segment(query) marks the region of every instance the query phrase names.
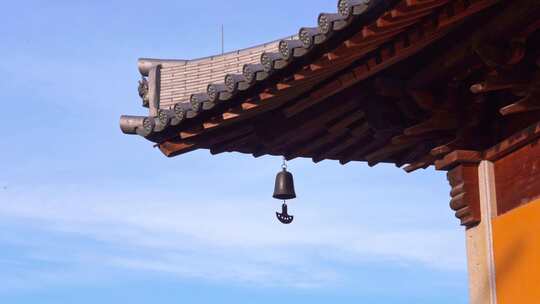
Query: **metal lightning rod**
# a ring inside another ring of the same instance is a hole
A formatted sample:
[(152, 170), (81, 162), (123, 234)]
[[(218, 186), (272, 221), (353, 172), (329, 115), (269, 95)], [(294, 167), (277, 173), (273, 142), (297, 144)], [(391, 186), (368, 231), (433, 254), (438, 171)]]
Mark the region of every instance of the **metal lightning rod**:
[(223, 56), (224, 53), (224, 26), (222, 23), (221, 28), (221, 52)]

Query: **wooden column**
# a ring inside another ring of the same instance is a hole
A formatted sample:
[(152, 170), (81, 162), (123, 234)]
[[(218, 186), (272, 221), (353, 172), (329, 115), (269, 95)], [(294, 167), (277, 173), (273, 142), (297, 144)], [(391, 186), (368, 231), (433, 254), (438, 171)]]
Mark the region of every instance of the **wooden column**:
[(474, 151), (455, 151), (435, 163), (438, 170), (448, 170), (448, 179), (452, 187), (450, 207), (456, 212), (456, 216), (466, 228), (466, 236), (470, 300), (470, 304), (521, 303), (536, 303), (540, 294), (537, 284), (540, 280), (540, 245), (538, 236), (540, 217), (540, 121), (526, 129), (513, 135), (490, 149), (482, 152)]
[(450, 206), (456, 213), (456, 217), (460, 219), (461, 223), (465, 227), (469, 282), (469, 295), (471, 304), (497, 304), (495, 270), (493, 254), (492, 225), (491, 221), (497, 214), (496, 190), (495, 181), (494, 166), (492, 162), (482, 160), (482, 154), (475, 151), (455, 151), (436, 164), (437, 168), (443, 170), (448, 170), (448, 179), (452, 188)]
[(479, 207), (481, 220), (476, 226), (468, 228), (466, 232), (469, 284), (470, 304), (493, 304), (497, 303), (494, 259), (493, 253), (492, 220), (496, 215), (497, 211), (494, 171), (493, 163), (486, 161), (481, 161), (478, 167), (478, 175)]

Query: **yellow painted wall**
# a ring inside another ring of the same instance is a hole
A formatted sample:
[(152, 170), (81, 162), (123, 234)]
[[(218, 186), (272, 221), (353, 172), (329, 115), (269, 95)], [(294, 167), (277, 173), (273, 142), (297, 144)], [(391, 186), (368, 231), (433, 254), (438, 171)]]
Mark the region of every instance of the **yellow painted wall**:
[(526, 204), (494, 219), (492, 224), (493, 230), (493, 245), (495, 262), (496, 276), (497, 296), (498, 304), (533, 304), (540, 303), (540, 199), (531, 203)]

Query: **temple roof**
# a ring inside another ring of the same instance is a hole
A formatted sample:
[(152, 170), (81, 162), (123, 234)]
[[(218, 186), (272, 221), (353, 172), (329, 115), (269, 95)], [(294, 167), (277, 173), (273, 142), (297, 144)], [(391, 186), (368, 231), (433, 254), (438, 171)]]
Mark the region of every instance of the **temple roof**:
[[(514, 105), (530, 97), (537, 91), (538, 3), (524, 0), (509, 2), (493, 0), (340, 0), (336, 13), (320, 13), (317, 27), (300, 29), (297, 35), (254, 47), (195, 60), (139, 59), (139, 69), (143, 77), (138, 89), (145, 106), (149, 107), (149, 117), (122, 116), (121, 127), (125, 133), (138, 134), (156, 143), (164, 155), (173, 156), (201, 148), (209, 149), (213, 153), (235, 151), (256, 155), (283, 155), (287, 158), (309, 157), (316, 161), (333, 158), (343, 163), (351, 161), (367, 161), (371, 165), (381, 162), (392, 162), (399, 166), (407, 164), (407, 171), (429, 166), (455, 149), (485, 149), (506, 133), (513, 132), (540, 118), (534, 107)], [(502, 131), (493, 126), (494, 122), (509, 127)], [(490, 137), (474, 141), (473, 136)]]

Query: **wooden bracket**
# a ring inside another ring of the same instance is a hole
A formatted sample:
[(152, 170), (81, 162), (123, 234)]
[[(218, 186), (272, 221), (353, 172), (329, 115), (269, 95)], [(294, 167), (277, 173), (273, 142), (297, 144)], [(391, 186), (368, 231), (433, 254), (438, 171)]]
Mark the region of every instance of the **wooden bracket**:
[(473, 164), (479, 163), (482, 159), (482, 153), (477, 151), (460, 150), (456, 150), (448, 154), (442, 159), (436, 161), (435, 164), (437, 170), (444, 170), (448, 171), (459, 165), (466, 163), (475, 163)]
[(456, 217), (461, 220), (461, 225), (471, 228), (481, 222), (481, 214), (479, 196), (478, 165), (474, 163), (466, 163), (458, 166), (448, 172), (447, 177), (452, 189), (450, 193), (451, 198), (450, 203), (450, 208), (456, 212)]

